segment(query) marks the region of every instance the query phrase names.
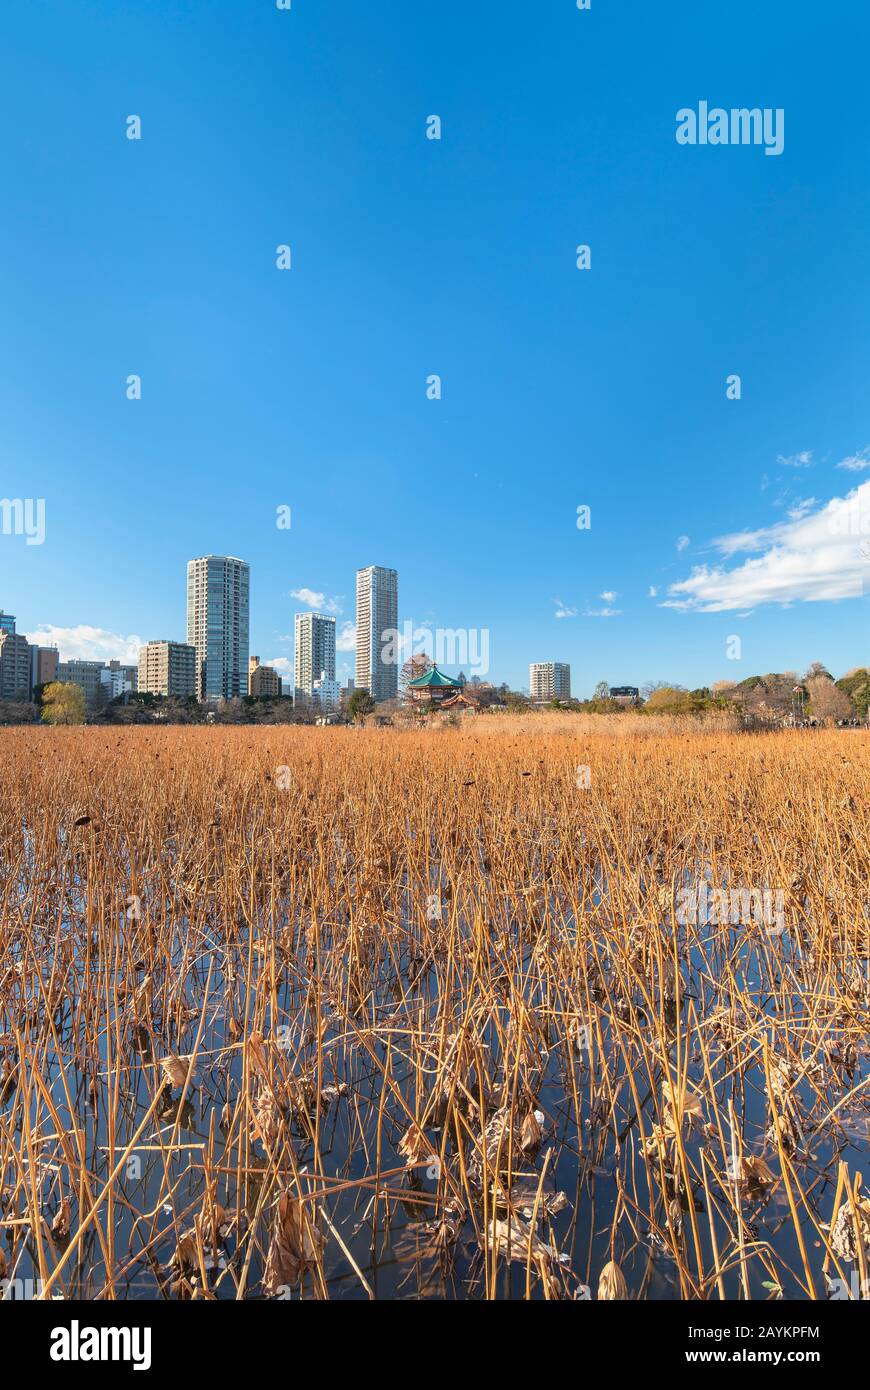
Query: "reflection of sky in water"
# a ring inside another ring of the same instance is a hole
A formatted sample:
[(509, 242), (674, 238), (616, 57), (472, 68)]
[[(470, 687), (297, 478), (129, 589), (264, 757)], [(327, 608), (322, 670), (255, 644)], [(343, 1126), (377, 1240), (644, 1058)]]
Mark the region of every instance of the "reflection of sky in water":
[[(453, 1262), (441, 1269), (424, 1223), (436, 1216), (431, 1165), (407, 1174), (396, 1147), (408, 1123), (388, 1094), (382, 1131), (381, 1169), (387, 1200), (374, 1203), (372, 1142), (382, 1087), (377, 1062), (400, 1045), (409, 1021), (432, 1030), (432, 1047), (438, 1050), (437, 981), (431, 965), (414, 979), (405, 960), (402, 984), (390, 978), (380, 960), (375, 1008), (379, 1027), (366, 1026), (374, 1056), (353, 1036), (360, 1025), (335, 1010), (322, 1042), (324, 1094), (320, 1117), (320, 1163), (331, 1187), (369, 1178), (367, 1185), (341, 1187), (325, 1204), (329, 1219), (373, 1292), (379, 1297), (480, 1296), (484, 1287), (484, 1265), (473, 1223), (460, 1221)], [(227, 1153), (220, 1115), (240, 1094), (241, 1050), (230, 1043), (223, 990), (237, 991), (248, 958), (247, 930), (239, 930), (229, 959), (212, 931), (195, 941), (182, 921), (176, 933), (176, 956), (164, 973), (186, 971), (183, 1004), (164, 1025), (162, 1053), (188, 1054), (205, 1010), (194, 1084), (179, 1115), (178, 1089), (165, 1093), (114, 1187), (115, 1294), (146, 1298), (169, 1286), (174, 1223), (186, 1230), (203, 1203), (205, 1155), (216, 1178), (216, 1199), (246, 1226), (260, 1198), (263, 1145), (249, 1143), (246, 1172), (239, 1180), (236, 1136)], [(544, 1136), (536, 1155), (520, 1156), (515, 1168), (535, 1188), (546, 1163), (543, 1199), (564, 1192), (560, 1210), (538, 1224), (538, 1237), (559, 1254), (566, 1290), (589, 1284), (610, 1257), (611, 1228), (623, 1193), (629, 1194), (637, 1236), (621, 1222), (614, 1250), (634, 1297), (680, 1298), (679, 1270), (667, 1241), (644, 1219), (650, 1203), (636, 1113), (624, 1059), (610, 1031), (607, 989), (618, 999), (611, 963), (604, 957), (597, 1009), (614, 1101), (611, 1113), (601, 1103), (602, 1055), (596, 1038), (592, 1058), (575, 1056), (573, 1082), (553, 1023), (538, 1052), (537, 1104), (544, 1115)], [(775, 1054), (782, 1028), (799, 1029), (806, 1016), (801, 961), (789, 934), (758, 951), (756, 938), (738, 925), (725, 934), (737, 983), (756, 1005), (753, 1063), (733, 1076), (728, 1041), (703, 1028), (709, 1068), (723, 1115), (732, 1101), (747, 1151), (777, 1163), (765, 1138), (768, 1119), (761, 1045), (764, 1029)], [(813, 1086), (806, 1078), (793, 1091), (807, 1131), (792, 1161), (819, 1222), (830, 1218), (838, 1155), (857, 1171), (867, 1150), (868, 1116), (862, 1097), (840, 1108), (835, 1120), (816, 1133)], [(96, 1108), (88, 1095), (93, 1079), (77, 1069), (68, 1009), (58, 1033), (94, 1192), (107, 1180), (109, 1167), (107, 1047), (103, 1036)], [(785, 1297), (800, 1297), (800, 1255), (781, 1182), (769, 1196), (742, 1199), (748, 1239), (770, 1244)], [(115, 1161), (153, 1100), (157, 1074), (145, 1033), (133, 1031), (124, 1015)], [(722, 955), (695, 946), (682, 958), (682, 1012), (706, 1017), (727, 1002), (717, 987)], [(283, 972), (277, 990), (282, 1036), (295, 1052), (302, 1043), (298, 1015), (304, 1004), (305, 944)], [(67, 1264), (63, 1283), (68, 1296), (92, 1296), (105, 1286), (101, 1243), (93, 1228), (83, 1238), (81, 1259)], [(326, 1230), (324, 1270), (330, 1297), (366, 1297), (366, 1290), (339, 1242)], [(705, 1146), (711, 1200), (727, 1212), (721, 1146), (715, 1137), (692, 1133), (685, 1144), (696, 1169)], [(219, 1297), (235, 1296), (228, 1268), (240, 1276), (243, 1262), (235, 1228), (210, 1260), (209, 1278)], [(301, 1190), (320, 1189), (314, 1150), (303, 1124), (288, 1111)], [(686, 1225), (691, 1200), (705, 1269), (712, 1270), (713, 1259), (703, 1184), (679, 1195)], [(275, 1188), (271, 1190), (245, 1283), (249, 1296), (258, 1296)], [(57, 1209), (57, 1149), (48, 1141), (37, 1177), (47, 1212)], [(790, 982), (789, 1019), (778, 1017), (768, 986), (771, 967)], [(43, 1071), (67, 1134), (72, 1120), (53, 1058)], [(633, 1079), (649, 1134), (656, 1117), (649, 1075), (637, 1068)], [(526, 1285), (525, 1259), (500, 1269), (500, 1288), (521, 1297)], [(491, 1059), (490, 1090), (501, 1082), (499, 1033), (491, 1023), (481, 1031)], [(695, 1031), (687, 1083), (704, 1089), (704, 1058)], [(29, 1244), (15, 1264), (16, 1278), (35, 1278), (38, 1270)], [(766, 1297), (764, 1264), (753, 1259), (749, 1276), (753, 1297)], [(822, 1289), (816, 1233), (806, 1216), (803, 1230)], [(842, 1096), (842, 1078), (815, 1078), (834, 1103)], [(740, 1271), (735, 1262), (723, 1276), (727, 1296), (737, 1297)], [(725, 1223), (716, 1218), (719, 1249), (731, 1249)], [(367, 1154), (356, 1130), (356, 1114), (370, 1135)], [(434, 1153), (442, 1145), (441, 1129), (426, 1132)], [(527, 1001), (545, 1017), (545, 1010), (526, 982)], [(523, 953), (522, 975), (532, 968), (531, 940)], [(662, 1231), (665, 1225), (657, 1185), (652, 1195)], [(165, 1183), (163, 1150), (175, 1132)], [(673, 1031), (677, 1010), (667, 1003), (663, 1013)], [(662, 928), (663, 948), (671, 950), (671, 929)], [(455, 1146), (447, 1142), (448, 1165), (457, 1163)], [(596, 1100), (590, 1105), (591, 1079), (597, 1081)], [(166, 980), (154, 977), (155, 999)], [(579, 1131), (575, 1119), (575, 1086), (580, 1110)], [(598, 912), (608, 910), (598, 891)]]

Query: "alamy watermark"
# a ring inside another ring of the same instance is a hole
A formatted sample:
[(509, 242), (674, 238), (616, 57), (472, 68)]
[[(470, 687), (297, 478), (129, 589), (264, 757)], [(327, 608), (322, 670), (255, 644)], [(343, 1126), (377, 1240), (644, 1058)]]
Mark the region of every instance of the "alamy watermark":
[(426, 915), (427, 921), (442, 921), (444, 908), (442, 902), (440, 893), (437, 892), (432, 894), (427, 895), (427, 908)]
[(439, 666), (459, 666), (472, 675), (483, 677), (488, 674), (490, 667), (489, 629), (416, 627), (412, 620), (406, 620), (401, 630), (396, 628), (384, 629), (381, 639), (381, 660), (388, 665), (400, 665), (416, 652), (431, 652), (434, 663)]
[(86, 1362), (131, 1362), (134, 1371), (147, 1370), (151, 1367), (151, 1327), (82, 1326), (76, 1318), (67, 1326), (60, 1326), (52, 1329), (49, 1355), (53, 1362), (81, 1361)]
[(784, 890), (755, 887), (710, 888), (703, 879), (698, 887), (680, 888), (676, 894), (676, 920), (679, 925), (714, 925), (719, 924), (748, 925), (752, 922), (765, 926), (769, 935), (780, 936), (785, 930)]
[(831, 1301), (841, 1301), (845, 1300), (858, 1301), (870, 1301), (870, 1279), (861, 1279), (857, 1270), (852, 1270), (848, 1282), (839, 1276), (826, 1279), (826, 1290), (828, 1297)]
[(41, 1278), (21, 1277), (9, 1277), (0, 1279), (0, 1301), (31, 1301), (42, 1295), (44, 1284)]
[(682, 108), (676, 112), (676, 142), (683, 145), (763, 145), (766, 156), (779, 156), (784, 149), (784, 108), (730, 108), (710, 107), (707, 101), (698, 102), (698, 109)]
[(45, 539), (45, 499), (41, 498), (11, 499), (3, 497), (0, 501), (0, 532), (5, 536), (26, 536), (26, 545), (42, 545)]

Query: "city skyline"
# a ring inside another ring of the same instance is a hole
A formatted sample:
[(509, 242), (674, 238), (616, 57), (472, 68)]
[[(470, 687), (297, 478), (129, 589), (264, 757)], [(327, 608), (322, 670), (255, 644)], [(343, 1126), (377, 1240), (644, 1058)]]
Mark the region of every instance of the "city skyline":
[[(184, 635), (174, 575), (192, 553), (244, 554), (257, 566), (251, 646), (286, 677), (291, 672), (293, 592), (311, 591), (336, 618), (338, 676), (353, 674), (353, 571), (371, 555), (385, 555), (402, 574), (403, 608), (422, 623), (490, 631), (492, 671), (518, 689), (534, 654), (569, 662), (575, 689), (668, 678), (686, 685), (806, 666), (817, 658), (842, 671), (861, 658), (857, 634), (866, 630), (861, 536), (831, 544), (829, 511), (853, 492), (870, 512), (870, 385), (859, 366), (870, 293), (863, 270), (868, 217), (844, 172), (860, 162), (867, 100), (859, 58), (870, 35), (870, 15), (801, 2), (789, 7), (789, 64), (780, 65), (778, 17), (738, 3), (711, 47), (703, 18), (641, 6), (626, 29), (610, 8), (540, 7), (532, 25), (520, 0), (501, 5), (495, 28), (479, 13), (441, 15), (421, 50), (409, 7), (387, 0), (372, 12), (275, 14), (194, 5), (189, 25), (158, 5), (116, 21), (90, 6), (58, 11), (46, 27), (33, 6), (3, 16), (8, 42), (40, 55), (47, 80), (35, 87), (25, 66), (7, 75), (0, 112), (31, 137), (11, 150), (0, 250), (8, 268), (0, 395), (7, 424), (3, 495), (44, 503), (44, 537), (0, 533), (5, 596), (26, 635), (82, 658), (133, 655), (154, 634)], [(783, 152), (678, 144), (674, 116), (704, 101), (786, 110)], [(127, 113), (141, 116), (141, 140), (127, 140)], [(818, 113), (840, 110), (834, 142)], [(144, 536), (111, 565), (118, 539)], [(442, 119), (441, 140), (426, 137), (431, 112)], [(293, 268), (278, 269), (277, 247), (288, 245)], [(211, 211), (235, 209), (212, 234)], [(651, 49), (668, 53), (664, 69), (647, 61)], [(830, 62), (835, 26), (847, 39)], [(70, 61), (86, 80), (69, 88)], [(239, 45), (256, 57), (240, 72)]]
[[(237, 557), (210, 554), (187, 561), (187, 642), (174, 639), (133, 639), (133, 654), (106, 650), (96, 657), (76, 657), (58, 645), (45, 645), (46, 628), (34, 635), (18, 632), (16, 616), (0, 607), (0, 691), (3, 699), (28, 698), (31, 689), (52, 679), (69, 680), (72, 667), (78, 670), (75, 680), (84, 685), (89, 709), (93, 705), (92, 688), (101, 687), (110, 697), (138, 687), (123, 675), (142, 671), (144, 662), (150, 677), (138, 688), (147, 693), (185, 696), (187, 651), (193, 651), (199, 676), (195, 682), (197, 699), (214, 700), (252, 693), (272, 697), (280, 693), (276, 679), (284, 685), (283, 693), (337, 707), (343, 674), (348, 687), (369, 688), (374, 638), (380, 633), (380, 646), (375, 663), (375, 697), (379, 702), (397, 696), (399, 670), (408, 657), (425, 653), (440, 666), (450, 665), (458, 671), (469, 664), (464, 655), (444, 658), (441, 641), (475, 651), (475, 639), (481, 637), (488, 658), (488, 634), (438, 629), (434, 635), (435, 649), (428, 651), (434, 634), (406, 619), (399, 625), (397, 570), (374, 565), (357, 570), (357, 623), (343, 623), (341, 638), (337, 636), (337, 618), (311, 608), (294, 614), (293, 660), (249, 657), (250, 565)], [(604, 685), (617, 695), (638, 691), (638, 685), (619, 687), (609, 680), (596, 681), (593, 688), (573, 689), (570, 662), (550, 660), (527, 663), (528, 684), (506, 682), (498, 671), (483, 670), (486, 683), (510, 688), (539, 701), (595, 698)], [(209, 657), (207, 598), (210, 580), (220, 590), (218, 616)], [(863, 513), (854, 507), (843, 512), (839, 524), (842, 533), (854, 535)], [(348, 629), (352, 629), (356, 667), (337, 668), (336, 650), (349, 650)], [(306, 589), (292, 591), (293, 598), (311, 604), (327, 602), (325, 595)], [(304, 643), (307, 676), (300, 682), (296, 672), (301, 633), (307, 633)], [(697, 689), (737, 682), (731, 673), (723, 680), (703, 679)], [(256, 693), (251, 689), (250, 678), (255, 666), (261, 675)], [(861, 660), (855, 653), (840, 675), (855, 669)], [(235, 615), (225, 620), (224, 607), (232, 607), (235, 592)], [(168, 675), (181, 663), (186, 671), (182, 677)], [(752, 676), (774, 670), (762, 662)], [(369, 617), (372, 593), (375, 598), (375, 621)], [(648, 681), (644, 686), (684, 683)], [(328, 634), (314, 641), (314, 632)], [(798, 666), (785, 669), (799, 675)]]

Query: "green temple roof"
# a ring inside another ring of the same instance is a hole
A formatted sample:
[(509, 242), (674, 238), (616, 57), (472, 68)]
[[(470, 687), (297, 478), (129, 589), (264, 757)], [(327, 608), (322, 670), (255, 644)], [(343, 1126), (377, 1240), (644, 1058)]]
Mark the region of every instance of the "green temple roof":
[(408, 689), (421, 689), (435, 687), (445, 687), (461, 689), (462, 683), (444, 674), (434, 665), (423, 675), (408, 682)]

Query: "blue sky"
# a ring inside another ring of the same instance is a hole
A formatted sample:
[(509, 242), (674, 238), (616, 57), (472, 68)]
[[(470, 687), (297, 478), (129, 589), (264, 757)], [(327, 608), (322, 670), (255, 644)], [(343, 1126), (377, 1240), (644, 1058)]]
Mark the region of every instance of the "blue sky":
[[(870, 542), (830, 524), (870, 491), (870, 416), (866, 55), (870, 16), (845, 0), (659, 4), (524, 0), (295, 0), (287, 13), (268, 0), (7, 0), (0, 21), (3, 216), (0, 220), (1, 495), (46, 499), (45, 543), (0, 534), (0, 606), (17, 614), (20, 630), (56, 636), (63, 654), (126, 655), (136, 638), (183, 637), (186, 559), (207, 552), (239, 554), (252, 565), (251, 648), (265, 659), (291, 660), (295, 590), (335, 612), (347, 646), (354, 615), (354, 571), (373, 562), (399, 569), (400, 620), (489, 631), (491, 677), (526, 686), (529, 660), (570, 660), (575, 690), (669, 678), (690, 686), (823, 660), (837, 673), (870, 660), (862, 582)], [(677, 145), (676, 112), (699, 103), (784, 109), (784, 149)], [(291, 245), (293, 270), (276, 270), (277, 245)], [(592, 270), (576, 269), (577, 244), (592, 246)], [(442, 376), (442, 399), (426, 399), (427, 376)], [(141, 375), (142, 400), (126, 399), (127, 377)], [(142, 140), (125, 138), (129, 114), (141, 116)], [(741, 376), (741, 400), (725, 399), (730, 373)], [(577, 530), (577, 506), (592, 507), (591, 529)], [(442, 118), (441, 141), (425, 138), (431, 114)], [(291, 530), (275, 526), (279, 506), (292, 507)], [(730, 636), (741, 636), (742, 660), (725, 656)]]

